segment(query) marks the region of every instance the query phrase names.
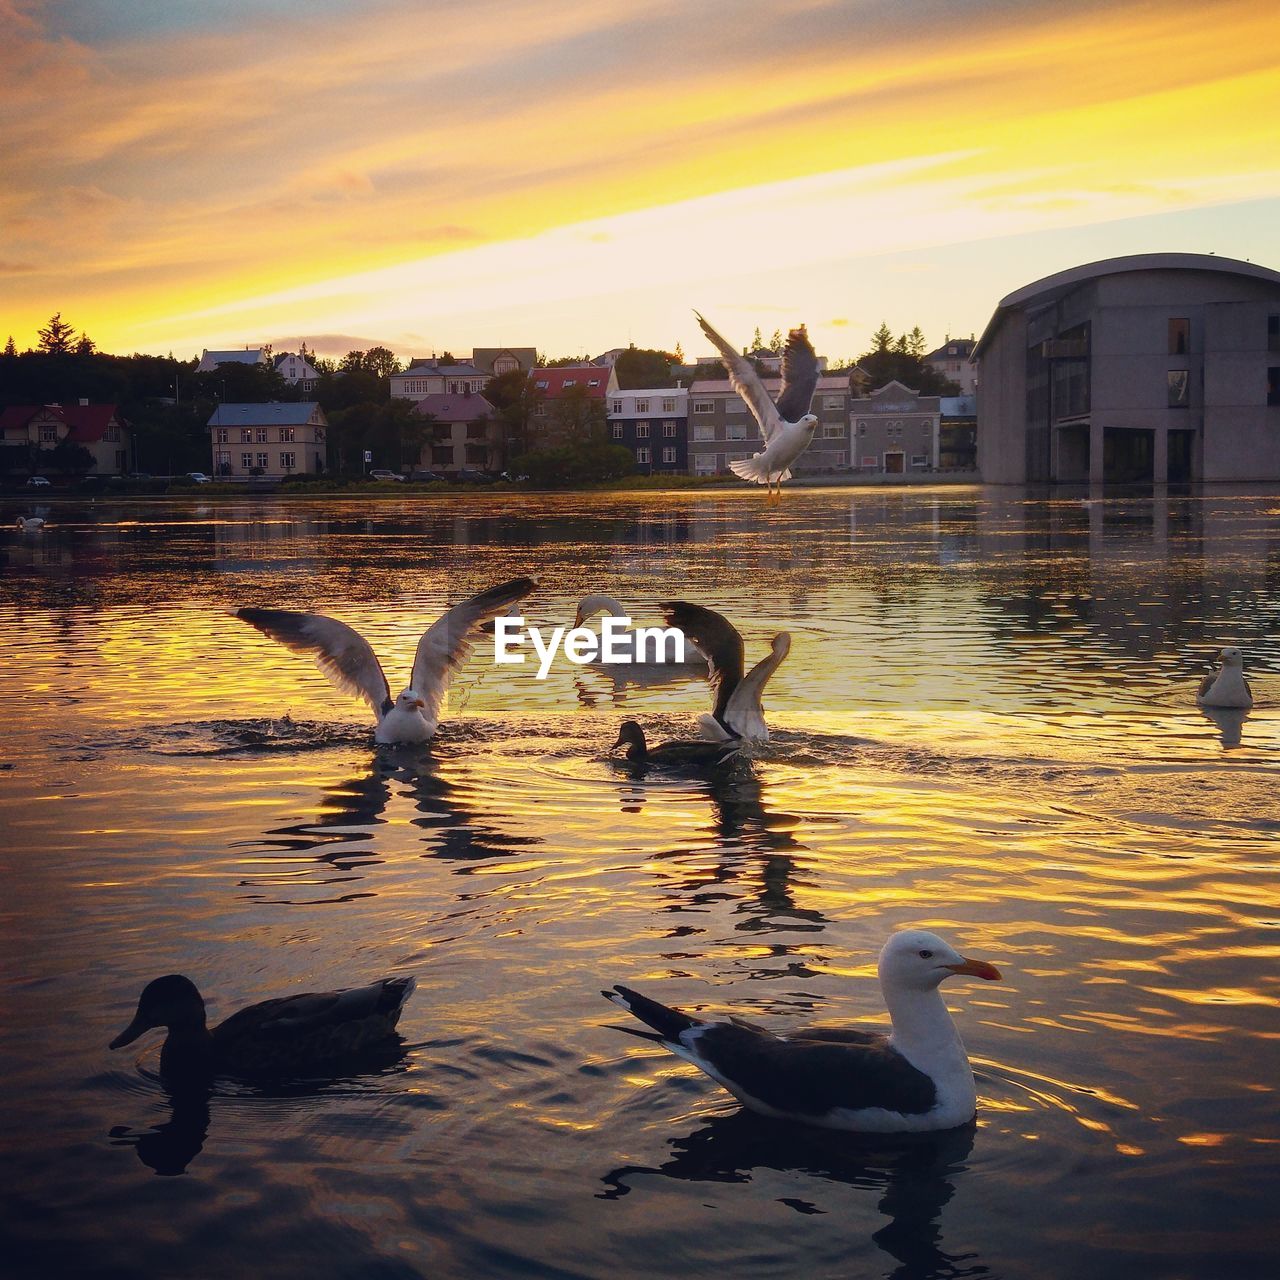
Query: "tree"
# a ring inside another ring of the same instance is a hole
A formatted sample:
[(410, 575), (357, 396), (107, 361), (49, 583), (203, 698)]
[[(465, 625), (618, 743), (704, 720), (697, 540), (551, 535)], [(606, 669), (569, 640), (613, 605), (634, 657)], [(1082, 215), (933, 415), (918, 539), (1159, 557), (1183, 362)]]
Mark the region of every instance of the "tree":
[(615, 366), (619, 389), (654, 388), (671, 386), (671, 366), (678, 362), (675, 356), (667, 352), (631, 347), (620, 355)]
[(366, 371), (380, 378), (388, 379), (394, 374), (401, 372), (402, 366), (399, 360), (391, 350), (383, 346), (374, 346), (364, 353), (364, 367)]
[(781, 354), (784, 349), (785, 343), (782, 333), (780, 329), (776, 329), (770, 340), (769, 349), (776, 354)]
[(552, 488), (573, 486), (616, 479), (631, 474), (635, 469), (635, 461), (629, 449), (603, 440), (592, 440), (536, 450), (518, 457), (511, 463), (513, 471), (527, 476), (534, 485)]
[(66, 355), (72, 352), (72, 339), (75, 332), (74, 327), (63, 321), (60, 312), (54, 314), (46, 327), (38, 331), (39, 342), (38, 350), (48, 355)]
[(83, 356), (95, 354), (96, 350), (96, 346), (92, 339), (86, 334), (82, 333), (75, 344), (74, 351), (76, 355)]
[(553, 436), (563, 440), (576, 441), (603, 440), (607, 424), (606, 408), (602, 399), (592, 396), (586, 387), (575, 386), (565, 390), (558, 396), (548, 402), (547, 407)]
[(877, 388), (895, 380), (924, 395), (955, 395), (960, 393), (959, 385), (946, 378), (923, 360), (929, 347), (920, 328), (916, 325), (909, 334), (902, 334), (895, 338), (883, 322), (872, 337), (872, 349), (859, 358), (857, 363), (866, 372), (871, 388)]
[(18, 353), (16, 347), (13, 336), (9, 335), (5, 348), (3, 353), (5, 357), (16, 357)]
[(484, 389), (484, 397), (494, 408), (494, 414), (499, 430), (502, 457), (509, 458), (528, 451), (532, 437), (532, 423), (544, 395), (536, 388), (533, 376), (517, 369), (490, 379)]

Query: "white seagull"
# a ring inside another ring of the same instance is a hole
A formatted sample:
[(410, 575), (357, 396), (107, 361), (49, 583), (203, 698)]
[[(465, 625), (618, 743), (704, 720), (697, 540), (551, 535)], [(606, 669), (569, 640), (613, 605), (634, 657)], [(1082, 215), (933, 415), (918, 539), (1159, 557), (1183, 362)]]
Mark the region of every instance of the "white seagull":
[(739, 459), (730, 463), (731, 470), (741, 478), (772, 487), (791, 477), (790, 467), (813, 440), (818, 420), (809, 410), (819, 377), (817, 358), (803, 326), (789, 332), (782, 363), (782, 386), (776, 405), (769, 396), (750, 361), (734, 349), (696, 310), (695, 314), (704, 332), (724, 357), (730, 383), (746, 403), (759, 424), (765, 447), (750, 459)]
[(31, 517), (18, 516), (15, 522), (15, 528), (24, 533), (35, 533), (40, 532), (45, 528), (46, 522), (44, 518), (39, 516)]
[(1243, 660), (1241, 651), (1238, 647), (1230, 646), (1221, 650), (1219, 656), (1221, 663), (1220, 669), (1204, 677), (1197, 693), (1196, 701), (1200, 706), (1226, 708), (1247, 708), (1252, 706), (1253, 699), (1250, 687), (1243, 675)]
[(768, 741), (769, 731), (764, 719), (761, 697), (765, 685), (789, 653), (791, 642), (790, 633), (783, 632), (774, 637), (769, 654), (744, 675), (744, 645), (740, 633), (723, 615), (701, 606), (682, 601), (660, 603), (666, 623), (682, 630), (686, 638), (706, 659), (713, 700), (712, 712), (698, 717), (703, 739), (722, 741), (736, 737), (749, 741)]
[(312, 613), (248, 607), (233, 611), (236, 616), (293, 651), (313, 655), (320, 670), (342, 691), (365, 699), (376, 717), (375, 741), (384, 744), (422, 743), (435, 736), (453, 675), (467, 662), (483, 624), (502, 614), (532, 591), (537, 583), (528, 578), (518, 578), (482, 592), (452, 607), (427, 629), (418, 643), (409, 685), (393, 701), (385, 674), (369, 643), (352, 628), (338, 620)]
[[(626, 661), (617, 668), (619, 674), (646, 675), (686, 675), (701, 674), (706, 665), (696, 656), (686, 655), (682, 662), (676, 655), (679, 651), (672, 646), (665, 646), (661, 658), (655, 657), (652, 642), (641, 647), (641, 654), (637, 656), (638, 635), (633, 627), (614, 635), (613, 646), (615, 652), (628, 655)], [(574, 629), (581, 627), (598, 613), (613, 617), (630, 618), (632, 614), (615, 598), (601, 592), (586, 595), (579, 603), (574, 620)], [(613, 668), (614, 663), (604, 664)]]
[(957, 974), (998, 981), (1001, 973), (987, 962), (965, 958), (934, 933), (914, 929), (892, 934), (880, 953), (878, 969), (881, 988), (893, 1027), (889, 1036), (877, 1030), (817, 1028), (779, 1035), (746, 1021), (712, 1022), (688, 1015), (620, 986), (601, 993), (654, 1029), (657, 1034), (631, 1032), (655, 1041), (701, 1069), (752, 1110), (777, 1119), (792, 1120), (830, 1129), (874, 1133), (924, 1132), (950, 1129), (970, 1122), (976, 1113), (976, 1086), (966, 1051), (938, 988), (942, 981)]

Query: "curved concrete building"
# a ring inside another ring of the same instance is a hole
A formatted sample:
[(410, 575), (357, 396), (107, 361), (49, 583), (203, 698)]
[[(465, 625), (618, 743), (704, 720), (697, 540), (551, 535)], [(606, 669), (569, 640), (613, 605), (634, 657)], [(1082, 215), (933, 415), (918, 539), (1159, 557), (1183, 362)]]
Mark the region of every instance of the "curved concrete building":
[(1280, 271), (1213, 255), (1159, 253), (1109, 259), (1060, 272), (1015, 291), (1001, 301), (978, 342), (978, 462), (983, 481), (994, 483), (1280, 480)]

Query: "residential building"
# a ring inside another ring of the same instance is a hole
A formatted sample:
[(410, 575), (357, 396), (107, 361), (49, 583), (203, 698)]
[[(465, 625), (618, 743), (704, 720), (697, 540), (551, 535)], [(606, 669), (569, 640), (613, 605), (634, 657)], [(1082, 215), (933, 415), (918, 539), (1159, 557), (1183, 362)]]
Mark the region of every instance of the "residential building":
[(942, 470), (977, 470), (977, 426), (976, 397), (971, 395), (940, 398), (939, 452), (937, 466)]
[[(688, 445), (689, 471), (699, 476), (728, 472), (731, 461), (749, 458), (764, 447), (759, 427), (748, 407), (726, 379), (696, 379), (689, 389)], [(849, 406), (852, 382), (848, 373), (821, 375), (809, 410), (820, 419), (813, 442), (793, 467), (794, 474), (821, 474), (848, 470), (850, 465), (849, 444)], [(767, 392), (775, 399), (780, 392), (781, 378), (767, 376), (761, 380)]]
[(473, 348), (472, 352), (471, 365), (480, 372), (489, 377), (498, 377), (518, 369), (527, 372), (537, 365), (537, 354), (535, 348)]
[(221, 351), (212, 351), (205, 349), (195, 371), (199, 373), (214, 371), (220, 364), (233, 363), (250, 365), (269, 362), (269, 357), (265, 348), (260, 347)]
[(305, 354), (285, 352), (275, 356), (273, 361), (275, 370), (286, 383), (305, 394), (315, 390), (320, 374)]
[(941, 346), (924, 357), (924, 362), (944, 377), (957, 384), (961, 395), (974, 395), (977, 387), (977, 368), (971, 358), (976, 344), (974, 337), (955, 339), (948, 337)]
[(91, 472), (98, 475), (123, 474), (130, 470), (133, 454), (132, 437), (128, 424), (119, 416), (116, 404), (93, 404), (82, 398), (76, 405), (10, 406), (0, 411), (0, 444), (7, 446), (23, 445), (50, 451), (65, 442), (83, 447), (93, 456)]
[(461, 395), (429, 395), (416, 402), (416, 412), (431, 417), (430, 437), (422, 448), (419, 465), (423, 469), (447, 474), (466, 469), (497, 472), (505, 463), (499, 424), (493, 407), (482, 395), (468, 392)]
[(644, 474), (686, 472), (688, 467), (687, 440), (689, 390), (682, 387), (650, 389), (619, 390), (609, 393), (607, 407), (611, 442), (628, 448), (633, 454), (638, 471)]
[(895, 380), (862, 397), (850, 400), (850, 412), (855, 470), (896, 475), (933, 470), (939, 466), (941, 405), (939, 396), (925, 396)]
[(293, 474), (316, 474), (326, 470), (326, 439), (328, 423), (319, 402), (280, 403), (220, 404), (209, 420), (212, 456), (212, 475), (217, 479), (246, 479), (252, 477), (280, 479)]
[(1252, 481), (1280, 479), (1280, 271), (1210, 254), (1155, 253), (1110, 259), (1075, 267), (1020, 288), (1001, 301), (978, 342), (978, 459), (983, 480), (991, 483), (1141, 481)]
[(406, 370), (390, 376), (390, 393), (392, 398), (402, 398), (418, 401), (427, 396), (440, 395), (457, 396), (480, 393), (490, 376), (470, 363), (443, 363), (434, 359), (412, 361)]
[(603, 403), (618, 391), (616, 370), (591, 364), (532, 369), (531, 373), (538, 402), (534, 412), (532, 425), (535, 438), (540, 445), (552, 445), (566, 442), (566, 431), (562, 414), (557, 412), (557, 402), (567, 402), (576, 397), (599, 402), (607, 417), (607, 405)]

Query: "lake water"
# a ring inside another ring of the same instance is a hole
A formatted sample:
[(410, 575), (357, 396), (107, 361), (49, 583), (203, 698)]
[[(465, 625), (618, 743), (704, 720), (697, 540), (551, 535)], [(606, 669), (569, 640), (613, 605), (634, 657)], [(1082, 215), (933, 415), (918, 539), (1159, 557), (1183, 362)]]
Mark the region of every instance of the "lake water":
[[(745, 490), (671, 494), (55, 505), (42, 536), (4, 535), (0, 590), (3, 858), (4, 1256), (15, 1274), (98, 1276), (438, 1276), (1262, 1277), (1276, 1274), (1280, 967), (1280, 494), (1257, 492), (1094, 501), (952, 487), (934, 490), (789, 490), (778, 507)], [(606, 759), (621, 718), (686, 736), (708, 699), (700, 682), (634, 687), (588, 667), (496, 668), (483, 645), (454, 691), (451, 716), (429, 753), (375, 749), (362, 707), (332, 690), (315, 668), (228, 615), (241, 603), (331, 611), (370, 636), (398, 690), (422, 627), (460, 596), (525, 572), (540, 578), (526, 617), (567, 624), (581, 595), (606, 590), (654, 622), (657, 598), (698, 600), (738, 622), (751, 660), (784, 628), (795, 641), (765, 700), (775, 736), (720, 781), (632, 776)], [(598, 994), (615, 981), (694, 1010), (738, 1013), (776, 1028), (884, 1017), (873, 965), (886, 934), (908, 922), (932, 928), (1005, 972), (1003, 984), (953, 980), (944, 989), (979, 1076), (977, 1127), (908, 1143), (796, 1132), (751, 1117), (694, 1068), (613, 1028), (629, 1021)], [(401, 1023), (406, 1052), (375, 1073), (272, 1090), (220, 1085), (208, 1099), (170, 1098), (157, 1077), (157, 1034), (110, 1054), (146, 980), (177, 970), (198, 982), (215, 1020), (254, 1000), (413, 972), (419, 985)], [(1218, 646), (1241, 644), (1257, 702), (1249, 715), (1198, 711), (1193, 692)]]

